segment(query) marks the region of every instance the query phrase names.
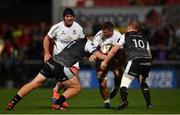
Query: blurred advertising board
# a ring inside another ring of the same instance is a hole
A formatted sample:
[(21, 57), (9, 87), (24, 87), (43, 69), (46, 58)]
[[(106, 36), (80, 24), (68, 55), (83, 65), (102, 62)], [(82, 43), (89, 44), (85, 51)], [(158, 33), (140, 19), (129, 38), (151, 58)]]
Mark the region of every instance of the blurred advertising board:
[[(152, 68), (149, 74), (149, 76), (147, 80), (148, 85), (152, 88), (176, 88), (177, 86), (176, 77), (177, 79), (177, 73), (175, 69), (156, 68)], [(82, 69), (79, 74), (79, 77), (82, 87), (87, 88), (98, 88), (99, 86), (98, 82), (96, 78), (96, 70), (94, 69)], [(109, 72), (107, 76), (108, 76), (108, 87), (112, 88), (114, 83), (113, 80), (114, 76), (112, 72)], [(139, 88), (139, 84), (137, 80), (138, 79), (134, 79), (130, 87), (133, 88)]]

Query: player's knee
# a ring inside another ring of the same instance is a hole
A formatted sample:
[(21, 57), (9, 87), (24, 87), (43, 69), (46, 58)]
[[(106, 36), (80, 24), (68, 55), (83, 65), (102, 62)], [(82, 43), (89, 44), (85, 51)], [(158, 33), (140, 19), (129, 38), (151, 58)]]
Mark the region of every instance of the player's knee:
[(100, 83), (100, 87), (105, 88), (107, 87), (107, 81), (106, 80), (102, 80)]
[(128, 88), (126, 87), (121, 87), (120, 90), (120, 92), (128, 92)]
[(78, 85), (75, 87), (74, 88), (77, 94), (78, 93), (81, 91), (81, 85)]

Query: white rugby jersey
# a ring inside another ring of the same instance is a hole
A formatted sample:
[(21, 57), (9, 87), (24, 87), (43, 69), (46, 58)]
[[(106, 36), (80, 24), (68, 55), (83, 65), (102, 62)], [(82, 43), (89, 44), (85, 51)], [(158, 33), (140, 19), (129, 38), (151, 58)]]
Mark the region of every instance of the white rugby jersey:
[(64, 25), (64, 21), (62, 21), (52, 26), (48, 33), (48, 36), (52, 39), (54, 39), (55, 43), (53, 51), (53, 55), (55, 55), (62, 51), (69, 43), (78, 38), (84, 38), (85, 34), (84, 36), (83, 29), (78, 23), (74, 22), (73, 23), (71, 27), (67, 27)]
[(105, 38), (102, 39), (102, 33), (103, 35), (102, 30), (100, 30), (95, 36), (93, 39), (93, 43), (95, 47), (96, 47), (100, 46), (101, 47), (107, 44), (113, 44), (113, 45), (117, 43), (120, 39), (122, 37), (121, 33), (115, 30), (114, 29), (114, 33), (111, 37), (107, 38), (103, 39)]

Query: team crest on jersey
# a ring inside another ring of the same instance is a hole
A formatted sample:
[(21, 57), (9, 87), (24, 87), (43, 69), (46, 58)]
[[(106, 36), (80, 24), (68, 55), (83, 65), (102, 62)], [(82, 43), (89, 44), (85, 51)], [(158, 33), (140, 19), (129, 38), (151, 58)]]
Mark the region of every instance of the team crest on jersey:
[(62, 30), (61, 34), (65, 35), (65, 32), (63, 31)]
[(73, 30), (73, 34), (76, 35), (76, 30)]

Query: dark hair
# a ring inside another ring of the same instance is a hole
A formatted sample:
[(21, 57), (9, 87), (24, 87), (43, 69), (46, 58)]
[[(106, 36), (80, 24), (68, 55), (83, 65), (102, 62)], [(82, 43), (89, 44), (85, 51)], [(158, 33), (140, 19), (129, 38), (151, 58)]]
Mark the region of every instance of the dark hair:
[(73, 10), (72, 9), (67, 7), (67, 8), (64, 9), (63, 14), (63, 19), (66, 15), (70, 14), (69, 15), (75, 16)]
[(102, 26), (102, 30), (108, 29), (109, 30), (114, 30), (114, 25), (109, 21), (107, 22), (105, 22)]

